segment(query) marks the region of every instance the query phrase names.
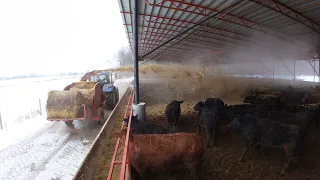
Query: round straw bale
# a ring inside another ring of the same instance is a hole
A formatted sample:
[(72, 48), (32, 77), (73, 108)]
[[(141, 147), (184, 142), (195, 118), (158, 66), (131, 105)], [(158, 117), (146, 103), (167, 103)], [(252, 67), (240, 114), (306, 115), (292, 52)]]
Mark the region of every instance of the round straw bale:
[(83, 117), (84, 113), (83, 108), (83, 104), (79, 103), (80, 102), (84, 101), (84, 98), (80, 92), (76, 91), (60, 91), (54, 90), (56, 91), (51, 91), (48, 93), (47, 106), (47, 115), (49, 119), (62, 118), (70, 119), (71, 118), (78, 118)]
[(98, 82), (92, 81), (93, 82), (89, 81), (90, 82), (84, 81), (79, 81), (81, 82), (76, 82), (74, 83), (74, 87), (72, 88), (83, 89), (89, 89), (93, 88), (96, 84)]

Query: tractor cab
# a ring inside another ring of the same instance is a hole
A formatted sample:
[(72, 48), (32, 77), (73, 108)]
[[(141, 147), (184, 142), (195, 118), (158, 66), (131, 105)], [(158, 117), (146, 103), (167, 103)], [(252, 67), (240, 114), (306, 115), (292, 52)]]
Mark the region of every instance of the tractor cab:
[(100, 83), (99, 84), (103, 87), (105, 84), (109, 84), (113, 85), (115, 77), (115, 73), (109, 72), (105, 72), (107, 73), (98, 73), (92, 76), (87, 80), (91, 81), (95, 81)]
[(105, 102), (108, 109), (113, 109), (119, 100), (119, 92), (117, 87), (115, 85), (114, 87), (114, 82), (117, 76), (117, 74), (113, 72), (108, 72), (100, 70), (95, 70), (84, 75), (81, 79), (81, 81), (88, 81), (97, 82), (100, 84), (103, 94), (103, 98), (102, 98)]

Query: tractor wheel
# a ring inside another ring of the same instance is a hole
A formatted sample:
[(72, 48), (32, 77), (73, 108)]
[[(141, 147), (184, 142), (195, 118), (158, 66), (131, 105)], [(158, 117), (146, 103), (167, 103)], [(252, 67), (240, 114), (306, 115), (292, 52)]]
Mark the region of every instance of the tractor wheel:
[(99, 121), (101, 125), (105, 125), (103, 124), (107, 121), (106, 120), (104, 116), (104, 111), (102, 108), (100, 115), (100, 121)]
[(112, 110), (114, 107), (114, 92), (110, 92), (106, 94), (106, 103), (107, 109)]
[(112, 108), (113, 110), (117, 102), (116, 100), (117, 98), (116, 94), (117, 90), (115, 86), (112, 93)]
[(65, 121), (65, 124), (68, 126), (72, 126), (73, 124), (73, 120), (68, 120), (70, 121)]
[(117, 87), (116, 92), (116, 103), (120, 102), (119, 101), (119, 89)]

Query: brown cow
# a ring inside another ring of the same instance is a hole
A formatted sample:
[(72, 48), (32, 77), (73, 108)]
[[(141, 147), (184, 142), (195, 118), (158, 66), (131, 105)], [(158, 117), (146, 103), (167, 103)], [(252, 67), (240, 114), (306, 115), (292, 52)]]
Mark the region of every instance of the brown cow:
[[(135, 130), (131, 128), (131, 133), (129, 139), (129, 152), (131, 165), (139, 172), (142, 179), (147, 179), (147, 171), (162, 171), (168, 169), (172, 169), (176, 167), (187, 167), (190, 172), (193, 179), (199, 179), (198, 174), (199, 169), (204, 147), (204, 144), (201, 136), (196, 134), (190, 133), (159, 134), (131, 134)], [(122, 137), (124, 140), (126, 133), (127, 129), (123, 129), (118, 133), (116, 133), (112, 136)]]

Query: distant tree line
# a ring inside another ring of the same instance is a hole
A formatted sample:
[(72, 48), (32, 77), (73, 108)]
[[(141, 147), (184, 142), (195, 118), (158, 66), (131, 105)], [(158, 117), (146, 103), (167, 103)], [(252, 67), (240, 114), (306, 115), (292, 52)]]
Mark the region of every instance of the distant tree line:
[(116, 59), (120, 66), (124, 66), (133, 65), (133, 61), (130, 50), (128, 47), (123, 47), (120, 49), (119, 50), (116, 55)]
[[(15, 79), (30, 78), (40, 77), (53, 76), (51, 75), (37, 75), (36, 73), (32, 73), (28, 75), (19, 75), (8, 77), (0, 77), (0, 80), (11, 80)], [(62, 73), (56, 74), (54, 75), (65, 76), (81, 75), (85, 74), (85, 72), (84, 72), (68, 72), (66, 73)]]

